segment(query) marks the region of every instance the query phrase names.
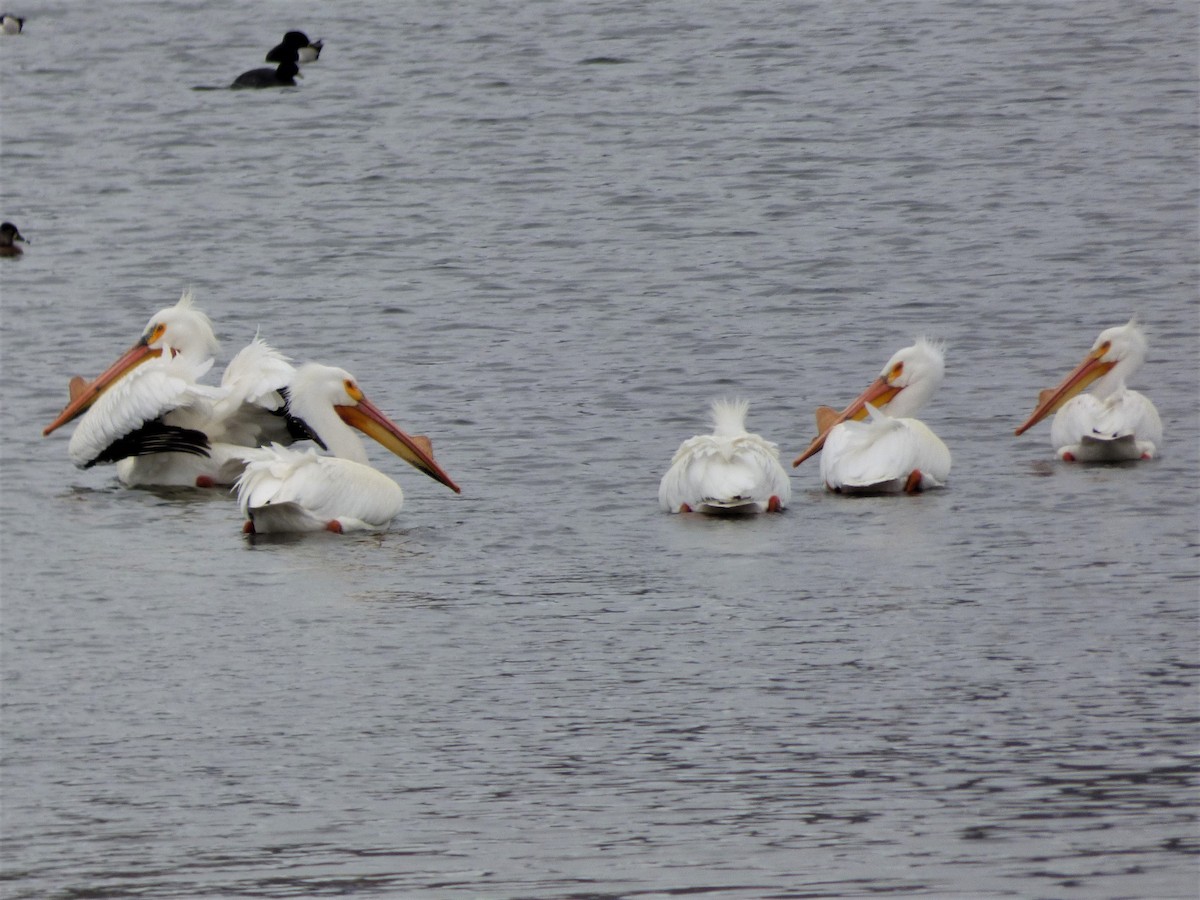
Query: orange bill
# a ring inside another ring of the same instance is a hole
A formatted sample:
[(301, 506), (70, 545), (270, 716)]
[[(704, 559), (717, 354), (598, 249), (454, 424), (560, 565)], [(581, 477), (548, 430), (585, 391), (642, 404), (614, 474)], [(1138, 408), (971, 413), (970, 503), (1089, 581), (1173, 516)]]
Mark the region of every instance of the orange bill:
[(1039, 394), (1037, 406), (1024, 423), (1016, 429), (1015, 434), (1020, 435), (1049, 415), (1057, 411), (1068, 401), (1080, 393), (1096, 380), (1112, 369), (1116, 362), (1105, 362), (1100, 359), (1110, 349), (1107, 343), (1090, 352), (1085, 358), (1063, 381), (1057, 388), (1043, 390)]
[(804, 452), (793, 461), (794, 468), (821, 450), (831, 430), (837, 425), (848, 420), (861, 420), (867, 416), (866, 404), (872, 403), (878, 407), (889, 403), (901, 389), (890, 384), (885, 376), (879, 376), (865, 391), (840, 413), (835, 413), (830, 407), (820, 407), (816, 414), (819, 433)]
[(69, 385), (70, 399), (67, 405), (55, 420), (43, 429), (43, 436), (47, 436), (59, 428), (86, 412), (109, 387), (130, 371), (147, 360), (161, 356), (162, 350), (149, 348), (146, 338), (136, 344), (93, 381), (89, 384), (78, 376), (72, 379)]
[(461, 489), (437, 463), (433, 457), (431, 441), (425, 436), (410, 436), (402, 430), (365, 397), (361, 397), (356, 406), (338, 405), (333, 407), (343, 421), (370, 437), (411, 465), (448, 487), (456, 493), (461, 493)]

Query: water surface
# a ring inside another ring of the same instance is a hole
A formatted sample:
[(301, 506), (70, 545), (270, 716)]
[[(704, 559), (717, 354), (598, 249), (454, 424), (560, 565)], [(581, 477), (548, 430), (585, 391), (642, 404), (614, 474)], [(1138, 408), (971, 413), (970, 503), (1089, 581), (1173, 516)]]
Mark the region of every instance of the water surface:
[[(20, 38), (0, 40), (3, 213), (32, 241), (22, 259), (0, 261), (2, 449), (3, 895), (10, 898), (310, 896), (497, 897), (1194, 897), (1196, 880), (1197, 612), (1197, 13), (1188, 3), (829, 4), (607, 3), (271, 3), (39, 3)], [(70, 374), (96, 374), (187, 286), (215, 320), (225, 361), (256, 332), (293, 357), (342, 364), (403, 427), (430, 435), (460, 497), (381, 454), (372, 459), (403, 484), (409, 504), (388, 534), (248, 540), (226, 495), (122, 490), (111, 469), (73, 470), (63, 435), (39, 436), (64, 402)], [(918, 333), (947, 341), (948, 379), (922, 416), (955, 454), (948, 489), (912, 498), (845, 499), (822, 491), (815, 460), (798, 469), (787, 514), (731, 523), (659, 514), (656, 487), (679, 441), (703, 429), (713, 396), (750, 399), (750, 425), (794, 456), (809, 443), (816, 405), (846, 403)], [(1046, 426), (1012, 437), (1038, 395), (1080, 359), (1099, 331), (1139, 315), (1152, 345), (1136, 384), (1157, 402), (1167, 434), (1159, 461), (1111, 468), (1055, 462)], [(193, 91), (230, 82), (296, 26), (327, 46), (294, 91)]]

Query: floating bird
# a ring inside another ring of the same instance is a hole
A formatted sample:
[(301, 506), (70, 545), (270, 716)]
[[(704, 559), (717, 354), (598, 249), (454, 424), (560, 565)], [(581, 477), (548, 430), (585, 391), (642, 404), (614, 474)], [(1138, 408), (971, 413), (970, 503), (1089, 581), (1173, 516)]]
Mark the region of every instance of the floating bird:
[(186, 291), (177, 304), (153, 315), (140, 340), (91, 383), (73, 379), (70, 402), (57, 419), (43, 430), (45, 436), (83, 414), (67, 448), (72, 461), (82, 469), (102, 463), (116, 463), (119, 480), (128, 486), (211, 486), (232, 484), (245, 466), (239, 452), (245, 447), (309, 436), (287, 413), (284, 391), (295, 370), (286, 360), (257, 337), (229, 363), (219, 388), (200, 384), (200, 379), (211, 369), (218, 345), (208, 317), (193, 307), (192, 295)]
[(0, 257), (20, 256), (23, 252), (22, 248), (15, 246), (14, 241), (27, 243), (26, 239), (20, 234), (16, 226), (10, 222), (0, 223)]
[(461, 490), (434, 460), (429, 439), (406, 434), (364, 396), (353, 377), (346, 370), (310, 362), (298, 369), (288, 388), (290, 412), (304, 423), (315, 439), (332, 455), (295, 451), (278, 445), (243, 452), (247, 465), (236, 485), (246, 533), (379, 530), (386, 528), (403, 507), (403, 493), (398, 483), (369, 465), (364, 445), (353, 429), (360, 431), (458, 494)]
[(295, 86), (295, 78), (301, 77), (294, 53), (292, 58), (281, 61), (275, 69), (267, 68), (259, 68), (245, 72), (238, 76), (231, 86), (233, 89), (268, 88), (290, 86)]
[(305, 33), (297, 31), (290, 31), (285, 34), (281, 43), (272, 48), (265, 57), (265, 61), (278, 63), (290, 59), (296, 60), (301, 64), (313, 62), (317, 60), (323, 47), (323, 39), (311, 43)]
[[(1101, 333), (1084, 359), (1056, 388), (1043, 390), (1039, 395), (1037, 407), (1014, 434), (1020, 435), (1051, 413), (1056, 412), (1051, 428), (1051, 442), (1059, 457), (1065, 461), (1110, 462), (1153, 458), (1162, 439), (1162, 424), (1154, 404), (1143, 394), (1126, 388), (1125, 383), (1143, 364), (1147, 350), (1147, 341), (1138, 323), (1131, 319), (1127, 324), (1107, 329)], [(1094, 383), (1091, 393), (1080, 393)]]
[(925, 404), (939, 386), (944, 376), (944, 354), (941, 347), (923, 338), (892, 355), (878, 378), (855, 400), (840, 413), (826, 406), (817, 410), (818, 434), (806, 451), (793, 461), (795, 467), (823, 449), (820, 470), (825, 485), (831, 491), (853, 493), (879, 493), (912, 492), (943, 486), (951, 468), (951, 455), (943, 442), (923, 423), (911, 416)]
[(25, 19), (8, 14), (0, 14), (0, 33), (7, 35), (16, 35), (22, 33)]
[(681, 444), (660, 484), (659, 501), (663, 510), (674, 513), (692, 511), (714, 515), (730, 515), (781, 511), (790, 500), (791, 484), (787, 474), (780, 464), (778, 447), (758, 435), (746, 432), (745, 421), (750, 405), (745, 401), (714, 400), (711, 407), (714, 430), (712, 434), (692, 437)]

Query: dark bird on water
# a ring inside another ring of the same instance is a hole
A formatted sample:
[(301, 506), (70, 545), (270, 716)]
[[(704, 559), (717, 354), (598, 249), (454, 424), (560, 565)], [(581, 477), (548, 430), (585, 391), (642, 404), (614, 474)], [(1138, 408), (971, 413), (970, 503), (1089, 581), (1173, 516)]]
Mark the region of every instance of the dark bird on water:
[(311, 43), (305, 33), (297, 31), (290, 31), (285, 34), (282, 42), (270, 50), (266, 56), (265, 61), (278, 63), (288, 59), (295, 58), (301, 63), (313, 62), (317, 60), (323, 47), (323, 39)]
[(27, 242), (15, 225), (10, 222), (0, 223), (0, 257), (20, 256), (23, 252), (22, 248), (15, 246), (14, 241)]
[(297, 63), (294, 58), (280, 62), (276, 69), (261, 68), (248, 71), (238, 76), (230, 87), (234, 89), (253, 88), (265, 88), (289, 86), (295, 86), (295, 78), (300, 77)]

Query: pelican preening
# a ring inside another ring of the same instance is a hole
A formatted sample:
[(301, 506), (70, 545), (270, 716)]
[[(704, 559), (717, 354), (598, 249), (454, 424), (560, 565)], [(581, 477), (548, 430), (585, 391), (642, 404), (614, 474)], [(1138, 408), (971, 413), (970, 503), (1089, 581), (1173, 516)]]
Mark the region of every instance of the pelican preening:
[(353, 377), (343, 369), (312, 363), (300, 367), (289, 386), (289, 406), (292, 414), (304, 422), (314, 438), (333, 455), (320, 457), (313, 449), (303, 453), (275, 444), (268, 448), (242, 450), (242, 457), (248, 463), (237, 483), (239, 505), (245, 519), (246, 533), (377, 530), (386, 527), (402, 508), (404, 494), (397, 483), (368, 464), (366, 450), (353, 429), (357, 429), (458, 494), (461, 490), (434, 460), (429, 440), (408, 435), (365, 398)]
[(661, 480), (659, 491), (660, 507), (669, 512), (698, 512), (713, 515), (729, 515), (781, 511), (790, 500), (791, 488), (788, 476), (780, 464), (778, 447), (758, 435), (746, 432), (745, 420), (750, 405), (745, 401), (715, 400), (711, 407), (714, 430), (711, 435), (699, 435), (684, 441), (674, 455), (670, 468)]
[(873, 383), (841, 413), (824, 406), (816, 411), (819, 434), (792, 464), (798, 466), (815, 453), (823, 451), (820, 468), (822, 480), (830, 491), (850, 493), (877, 493), (914, 492), (944, 485), (951, 467), (951, 455), (943, 442), (923, 423), (911, 416), (924, 405), (938, 387), (944, 376), (944, 353), (941, 347), (924, 338), (894, 354)]
[(69, 444), (69, 456), (80, 469), (103, 463), (116, 463), (119, 480), (128, 486), (209, 486), (233, 484), (244, 465), (236, 451), (269, 441), (289, 441), (308, 435), (286, 412), (284, 392), (294, 369), (286, 359), (257, 338), (230, 361), (219, 388), (198, 383), (212, 366), (218, 344), (207, 316), (193, 306), (191, 293), (185, 292), (178, 303), (153, 315), (136, 344), (91, 383), (73, 382), (71, 400), (61, 414), (43, 430), (44, 436), (82, 415)]
[[(1156, 408), (1146, 396), (1125, 387), (1125, 383), (1141, 366), (1146, 356), (1147, 344), (1143, 331), (1134, 319), (1123, 325), (1110, 328), (1101, 333), (1084, 359), (1056, 388), (1043, 390), (1031, 415), (1014, 433), (1021, 435), (1052, 412), (1056, 413), (1051, 428), (1051, 442), (1058, 456), (1065, 461), (1112, 462), (1153, 458), (1162, 439), (1162, 424)], [(1094, 383), (1089, 394), (1080, 393)]]
[[(199, 383), (211, 367), (218, 344), (207, 316), (193, 307), (190, 293), (185, 292), (178, 303), (154, 314), (137, 343), (91, 383), (77, 376), (70, 383), (70, 402), (42, 434), (47, 435), (82, 415), (69, 444), (69, 456), (81, 468), (116, 462), (119, 479), (128, 486), (209, 486), (237, 484), (248, 531), (312, 530), (314, 526), (340, 531), (385, 527), (400, 509), (403, 494), (393, 480), (366, 465), (366, 453), (349, 425), (361, 430), (407, 461), (459, 493), (459, 489), (434, 460), (428, 438), (408, 436), (365, 398), (347, 372), (311, 363), (298, 369), (257, 336), (231, 360), (218, 387)], [(285, 445), (308, 438), (338, 458), (289, 451)]]

